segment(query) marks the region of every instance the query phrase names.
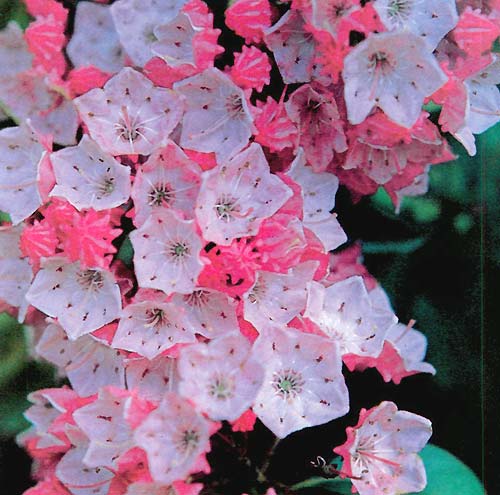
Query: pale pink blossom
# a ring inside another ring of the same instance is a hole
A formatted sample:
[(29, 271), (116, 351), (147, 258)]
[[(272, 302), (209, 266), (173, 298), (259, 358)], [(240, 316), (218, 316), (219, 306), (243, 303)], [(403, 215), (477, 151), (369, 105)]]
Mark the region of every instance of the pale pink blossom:
[(24, 124), (18, 127), (5, 128), (0, 131), (0, 210), (9, 214), (13, 223), (17, 224), (32, 214), (41, 205), (42, 201), (39, 185), (40, 168), (46, 152), (38, 137), (28, 124)]
[(154, 33), (155, 27), (161, 23), (165, 23), (176, 17), (179, 11), (187, 1), (185, 0), (119, 0), (114, 2), (110, 9), (119, 38), (128, 55), (136, 65), (143, 66), (154, 56), (151, 50), (151, 46), (157, 39)]
[(185, 321), (182, 309), (173, 304), (159, 301), (146, 301), (130, 304), (123, 310), (118, 327), (113, 339), (112, 346), (116, 348), (135, 352), (151, 360), (167, 349), (179, 343), (195, 342), (195, 336)]
[(345, 85), (344, 93), (349, 121), (353, 124), (360, 124), (376, 106), (381, 108), (388, 117), (403, 127), (411, 127), (419, 117), (425, 96), (429, 96), (437, 90), (446, 82), (447, 78), (435, 58), (430, 52), (426, 43), (421, 37), (409, 32), (390, 32), (371, 35), (353, 48), (345, 58), (344, 68), (342, 75)]
[(98, 341), (90, 335), (84, 335), (74, 340), (70, 340), (63, 328), (54, 321), (49, 321), (38, 342), (35, 349), (37, 354), (58, 367), (61, 373), (67, 375), (73, 389), (82, 397), (88, 397), (98, 392), (99, 388), (108, 385), (119, 387), (125, 387), (125, 377), (123, 357), (119, 352)]
[(68, 335), (73, 340), (83, 335), (91, 332), (112, 321), (119, 316), (121, 309), (121, 300), (119, 288), (113, 276), (110, 272), (95, 268), (82, 268), (78, 262), (70, 263), (62, 257), (53, 257), (44, 261), (31, 286), (26, 295), (27, 300), (35, 307), (50, 316), (55, 317)]
[(199, 74), (174, 84), (174, 89), (185, 97), (186, 109), (182, 122), (182, 130), (180, 140), (180, 146), (203, 152), (215, 152), (219, 160), (224, 160), (230, 157), (245, 147), (252, 133), (252, 117), (243, 91), (231, 81), (229, 77), (216, 68), (210, 68)]
[(424, 465), (417, 453), (424, 447), (432, 433), (431, 423), (428, 419), (408, 411), (399, 411), (393, 402), (382, 402), (381, 404), (367, 411), (362, 409), (358, 423), (355, 427), (347, 428), (347, 442), (333, 450), (345, 459), (341, 470), (350, 476), (355, 489), (362, 495), (378, 495), (382, 493), (390, 495), (422, 491), (426, 485), (426, 475)]
[(283, 438), (295, 431), (308, 427), (323, 424), (346, 414), (349, 409), (349, 401), (347, 389), (341, 371), (342, 363), (337, 343), (324, 337), (300, 332), (293, 329), (283, 329), (276, 327), (270, 327), (261, 333), (252, 350), (265, 367), (264, 383), (255, 400), (253, 408), (258, 418), (279, 438)]
[(142, 166), (137, 171), (132, 189), (132, 198), (134, 202), (134, 214), (133, 218), (134, 224), (138, 227), (142, 226), (153, 212), (165, 209), (171, 209), (181, 211), (186, 218), (194, 218), (194, 207), (199, 189), (201, 171), (199, 166), (187, 157), (183, 150), (170, 140), (165, 147), (154, 152)]
[(243, 295), (244, 307), (244, 317), (260, 331), (264, 331), (270, 324), (285, 325), (305, 310), (307, 297), (307, 284), (312, 281), (318, 265), (316, 261), (309, 261), (293, 267), (285, 274), (261, 271), (256, 271), (256, 281), (249, 291)]
[(137, 278), (140, 287), (158, 289), (168, 294), (175, 292), (186, 294), (190, 293), (195, 288), (198, 276), (204, 266), (200, 256), (202, 241), (198, 234), (193, 220), (184, 220), (177, 214), (170, 210), (159, 210), (154, 212), (140, 228), (129, 235), (134, 249), (134, 265)]
[(154, 481), (169, 484), (174, 481), (183, 479), (196, 468), (198, 457), (210, 449), (209, 437), (210, 433), (210, 422), (195, 411), (191, 403), (172, 392), (168, 392), (160, 404), (135, 431), (134, 436), (137, 445), (146, 451), (151, 475)]
[(260, 358), (251, 354), (251, 346), (246, 338), (239, 334), (233, 333), (211, 341), (207, 344), (201, 343), (188, 346), (182, 350), (179, 360), (179, 372), (181, 379), (179, 388), (180, 394), (187, 398), (191, 398), (199, 410), (205, 413), (213, 420), (235, 420), (246, 410), (251, 406), (263, 381), (263, 369), (260, 363)]
[(88, 128), (91, 137), (104, 151), (114, 155), (129, 154), (150, 154), (156, 149), (165, 144), (169, 135), (178, 123), (182, 115), (183, 107), (181, 98), (171, 90), (164, 88), (156, 88), (151, 81), (143, 75), (135, 70), (127, 67), (123, 69), (115, 76), (106, 83), (103, 89), (96, 88), (74, 100), (80, 116)]
[(376, 356), (381, 352), (385, 336), (390, 326), (397, 322), (397, 318), (390, 310), (374, 305), (360, 276), (354, 276), (326, 287), (316, 282), (310, 283), (308, 288), (309, 294), (305, 316), (315, 323), (325, 335), (338, 343), (342, 354), (353, 354), (363, 356)]
[(300, 185), (303, 204), (303, 225), (314, 233), (321, 240), (326, 252), (335, 249), (347, 241), (347, 237), (337, 219), (337, 215), (331, 212), (335, 205), (335, 196), (338, 189), (339, 181), (334, 174), (327, 172), (315, 172), (312, 167), (306, 165), (306, 161), (303, 150), (300, 149), (287, 174), (293, 180)]
[(235, 301), (222, 292), (202, 287), (197, 287), (194, 291), (188, 294), (174, 294), (172, 298), (172, 303), (178, 307), (183, 309), (186, 325), (191, 332), (198, 334), (210, 339), (222, 336), (235, 331), (238, 327)]
[(66, 52), (75, 68), (93, 66), (104, 71), (113, 73), (118, 71), (124, 66), (125, 54), (120, 42), (110, 11), (110, 6), (97, 4), (89, 2), (81, 2), (77, 4), (74, 22), (74, 32), (66, 47)]
[(229, 245), (233, 239), (257, 234), (261, 222), (275, 213), (293, 193), (277, 176), (270, 174), (268, 164), (261, 147), (254, 143), (230, 160), (219, 165), (214, 169), (204, 172), (202, 178), (202, 184), (196, 207), (196, 217), (205, 239), (223, 245)]
[(76, 410), (73, 415), (76, 425), (88, 436), (89, 444), (82, 463), (90, 467), (104, 466), (113, 469), (117, 469), (119, 456), (134, 446), (131, 427), (126, 419), (126, 412), (132, 400), (130, 393), (117, 388), (109, 387), (100, 388), (97, 398), (91, 403)]
[(79, 210), (90, 208), (97, 210), (103, 210), (116, 207), (124, 203), (129, 199), (131, 190), (130, 181), (130, 168), (122, 165), (110, 156), (103, 152), (99, 146), (87, 136), (84, 135), (78, 146), (65, 148), (52, 154), (50, 158), (52, 163), (56, 179), (56, 184), (50, 195), (63, 197)]
[(430, 51), (433, 51), (444, 36), (455, 27), (458, 21), (458, 17), (455, 0), (376, 0), (373, 5), (385, 27), (391, 31), (409, 31), (423, 38), (427, 43)]
[(312, 34), (304, 29), (304, 20), (298, 11), (292, 9), (282, 16), (280, 20), (270, 28), (266, 30), (264, 39), (267, 46), (272, 51), (282, 77), (285, 84), (304, 82), (310, 82), (314, 68), (315, 42)]

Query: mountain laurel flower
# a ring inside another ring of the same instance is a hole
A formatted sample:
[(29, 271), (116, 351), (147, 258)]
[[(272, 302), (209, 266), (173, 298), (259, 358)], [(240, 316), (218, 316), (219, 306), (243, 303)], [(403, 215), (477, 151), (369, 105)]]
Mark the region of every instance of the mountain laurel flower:
[(354, 487), (360, 495), (377, 495), (381, 493), (392, 495), (422, 491), (426, 484), (426, 476), (423, 462), (417, 454), (426, 444), (432, 433), (431, 422), (424, 417), (405, 411), (399, 411), (393, 402), (384, 402), (369, 410), (361, 410), (359, 421), (356, 426), (347, 428), (347, 442), (333, 450), (344, 458), (342, 471), (351, 477)]
[(347, 388), (341, 372), (342, 363), (337, 343), (320, 336), (300, 332), (294, 329), (287, 329), (269, 325), (260, 335), (253, 347), (253, 351), (265, 367), (264, 382), (255, 400), (254, 411), (259, 419), (279, 438), (283, 438), (295, 431), (308, 427), (323, 424), (346, 414), (350, 408)]
[(357, 45), (345, 58), (342, 76), (345, 83), (344, 94), (350, 124), (360, 124), (376, 106), (381, 108), (391, 120), (405, 127), (411, 127), (418, 118), (425, 98), (435, 92), (446, 82), (447, 78), (422, 38), (410, 32), (394, 32), (373, 34)]
[(111, 272), (95, 268), (82, 268), (78, 262), (70, 263), (63, 257), (53, 257), (42, 262), (41, 268), (35, 277), (26, 295), (27, 300), (35, 307), (50, 316), (56, 318), (70, 338), (74, 340), (82, 335), (92, 332), (117, 318), (121, 310), (121, 300), (119, 288)]
[(200, 256), (202, 241), (198, 234), (193, 220), (184, 220), (176, 213), (170, 210), (160, 210), (151, 215), (145, 223), (139, 229), (132, 232), (130, 236), (134, 250), (134, 263), (139, 286), (143, 288), (159, 289), (168, 294), (175, 292), (189, 294), (196, 286), (197, 278), (204, 266)]
[(96, 88), (75, 99), (74, 101), (79, 113), (89, 130), (90, 135), (100, 146), (103, 150), (113, 155), (142, 154), (149, 154), (166, 143), (166, 139), (178, 123), (182, 113), (182, 99), (179, 95), (168, 89), (155, 87), (152, 82), (139, 72), (128, 67), (123, 69), (105, 84), (104, 89)]

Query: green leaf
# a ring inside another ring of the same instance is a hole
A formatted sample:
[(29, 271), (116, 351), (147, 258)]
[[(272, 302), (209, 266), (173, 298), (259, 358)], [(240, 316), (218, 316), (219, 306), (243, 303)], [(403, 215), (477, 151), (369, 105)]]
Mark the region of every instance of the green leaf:
[(420, 454), (424, 462), (428, 480), (427, 487), (417, 495), (485, 495), (485, 491), (480, 481), (476, 476), (471, 469), (450, 453), (434, 445), (430, 444), (425, 447)]
[(8, 382), (19, 373), (26, 363), (26, 344), (22, 328), (15, 319), (6, 314), (0, 314), (0, 340), (2, 344), (0, 351), (0, 387), (4, 386)]
[(432, 100), (423, 106), (423, 108), (424, 110), (430, 113), (434, 112), (438, 112), (441, 110), (442, 106), (435, 103)]
[(421, 237), (418, 238), (400, 241), (390, 241), (378, 242), (372, 241), (363, 243), (363, 254), (408, 254), (414, 252), (425, 244), (427, 238)]
[(441, 207), (439, 202), (433, 198), (423, 197), (405, 197), (402, 206), (402, 211), (410, 211), (415, 220), (420, 223), (429, 223), (439, 219), (441, 212)]
[(10, 217), (7, 213), (0, 211), (0, 223), (6, 222), (10, 222)]
[(117, 256), (126, 266), (131, 266), (133, 261), (134, 251), (132, 244), (128, 236), (123, 242), (118, 252)]
[(31, 425), (24, 417), (23, 414), (30, 404), (26, 398), (25, 394), (6, 395), (4, 393), (0, 402), (0, 436), (5, 437), (13, 436), (26, 429)]
[(325, 491), (335, 493), (342, 495), (348, 495), (352, 493), (351, 491), (352, 485), (351, 481), (347, 479), (341, 479), (340, 477), (329, 479), (321, 477), (313, 477), (296, 484), (290, 488), (294, 491), (313, 489), (322, 489)]

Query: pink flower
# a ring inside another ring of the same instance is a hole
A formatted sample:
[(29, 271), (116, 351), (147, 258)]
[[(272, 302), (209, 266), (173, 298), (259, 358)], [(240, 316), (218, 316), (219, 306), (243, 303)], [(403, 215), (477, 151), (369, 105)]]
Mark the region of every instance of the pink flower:
[(253, 46), (251, 47), (243, 46), (241, 52), (235, 54), (234, 64), (231, 68), (231, 77), (234, 82), (244, 89), (254, 89), (261, 93), (264, 86), (269, 84), (271, 67), (268, 56), (263, 52)]
[(85, 134), (77, 147), (68, 147), (50, 155), (56, 178), (56, 184), (50, 195), (63, 197), (79, 210), (90, 208), (98, 211), (116, 207), (126, 202), (130, 196), (130, 169), (124, 166), (102, 151), (99, 146)]
[(245, 150), (235, 156), (229, 161), (221, 164), (209, 171), (203, 172), (202, 183), (196, 206), (196, 217), (205, 239), (223, 245), (229, 245), (233, 239), (257, 234), (261, 222), (275, 213), (286, 201), (291, 195), (291, 190), (276, 176), (269, 173), (269, 168), (261, 147), (256, 144), (252, 144)]
[(496, 38), (500, 35), (500, 27), (479, 10), (473, 10), (469, 5), (461, 14), (458, 23), (452, 33), (452, 37), (460, 48), (473, 57), (477, 57), (491, 50), (492, 44)]
[(117, 0), (110, 8), (111, 13), (120, 41), (126, 52), (135, 64), (142, 67), (153, 57), (151, 46), (156, 40), (154, 33), (154, 29), (158, 24), (167, 22), (176, 17), (186, 0)]
[(97, 88), (73, 100), (82, 119), (88, 127), (90, 135), (104, 151), (114, 155), (127, 154), (149, 154), (166, 143), (166, 139), (179, 121), (183, 111), (181, 98), (170, 90), (163, 88), (156, 88), (145, 76), (131, 68), (124, 68), (115, 76), (106, 83), (103, 89)]
[(262, 383), (264, 375), (262, 366), (255, 356), (250, 353), (251, 347), (247, 339), (238, 333), (233, 333), (211, 341), (207, 344), (200, 343), (188, 346), (182, 350), (179, 361), (179, 372), (181, 379), (179, 389), (180, 394), (187, 398), (191, 398), (199, 410), (205, 413), (213, 420), (226, 420), (233, 421), (240, 417), (252, 404)]
[(232, 156), (246, 146), (252, 131), (252, 118), (243, 91), (232, 82), (230, 78), (217, 69), (213, 68), (206, 70), (202, 73), (174, 84), (174, 89), (185, 97), (186, 109), (182, 122), (182, 130), (180, 140), (180, 146), (203, 152), (215, 152), (219, 160), (224, 160)]
[(268, 0), (237, 0), (231, 4), (225, 12), (226, 19), (225, 20), (227, 26), (245, 39), (247, 43), (253, 42), (256, 43), (262, 41), (263, 33), (272, 23), (272, 13), (271, 6)]
[(19, 127), (4, 128), (0, 132), (0, 148), (1, 152), (0, 165), (0, 209), (10, 215), (13, 223), (17, 224), (32, 214), (41, 205), (42, 201), (38, 183), (39, 172), (42, 160), (46, 152), (35, 133), (27, 123)]
[(277, 102), (269, 96), (266, 102), (256, 101), (255, 119), (254, 123), (257, 130), (255, 134), (255, 141), (273, 151), (281, 151), (286, 148), (296, 148), (298, 141), (298, 130), (288, 115), (282, 100)]
[(259, 337), (254, 345), (253, 352), (265, 366), (265, 375), (264, 382), (255, 400), (253, 409), (259, 419), (279, 438), (283, 438), (295, 431), (308, 427), (325, 423), (346, 414), (350, 408), (347, 390), (341, 371), (342, 363), (336, 343), (321, 336), (302, 333), (292, 329), (286, 329), (270, 326)]
[(117, 72), (124, 66), (125, 56), (111, 14), (109, 6), (86, 2), (77, 4), (76, 8), (74, 32), (66, 48), (66, 52), (75, 68), (92, 66), (105, 72)]
[(134, 437), (137, 445), (146, 451), (150, 471), (154, 481), (169, 484), (177, 480), (182, 480), (190, 473), (197, 470), (196, 464), (199, 457), (204, 453), (210, 450), (209, 438), (210, 434), (210, 422), (202, 416), (196, 413), (189, 401), (172, 392), (168, 392), (158, 408), (151, 412), (144, 422), (135, 430)]
[(349, 121), (353, 124), (360, 124), (375, 106), (380, 107), (388, 117), (403, 127), (410, 127), (417, 121), (425, 97), (431, 95), (445, 83), (447, 79), (423, 39), (409, 32), (390, 32), (370, 35), (367, 39), (360, 43), (346, 56), (342, 75), (345, 83), (344, 91)]
[(134, 264), (139, 286), (143, 288), (150, 288), (162, 290), (168, 294), (175, 292), (188, 294), (195, 288), (198, 276), (203, 266), (200, 256), (202, 241), (196, 231), (194, 220), (184, 220), (177, 214), (170, 210), (159, 210), (149, 217), (147, 221), (137, 230), (132, 232), (130, 236), (134, 249)]
[(306, 311), (304, 315), (317, 325), (325, 335), (338, 342), (342, 355), (350, 353), (362, 356), (377, 356), (381, 352), (385, 336), (390, 326), (397, 322), (395, 315), (389, 309), (376, 307), (370, 297), (360, 276), (354, 276), (332, 285), (327, 288), (316, 282), (309, 284), (309, 293)]
[(121, 301), (119, 289), (113, 277), (109, 272), (96, 268), (82, 268), (78, 262), (69, 263), (62, 257), (53, 257), (44, 261), (40, 270), (33, 281), (29, 290), (26, 295), (27, 300), (34, 306), (50, 316), (58, 318), (60, 324), (71, 339), (75, 339), (82, 335), (92, 332), (117, 318), (121, 309)]
[(344, 458), (342, 471), (351, 477), (353, 485), (360, 495), (377, 495), (382, 492), (391, 495), (422, 491), (426, 485), (426, 476), (423, 462), (417, 454), (424, 447), (432, 433), (430, 420), (406, 411), (399, 411), (393, 402), (384, 402), (369, 410), (361, 409), (359, 422), (355, 427), (347, 428), (347, 442), (333, 450)]
[(315, 87), (308, 85), (303, 85), (292, 94), (285, 105), (288, 115), (297, 126), (299, 131), (299, 144), (304, 148), (305, 156), (315, 172), (324, 172), (336, 153), (341, 153), (347, 150), (347, 144), (342, 123), (333, 94), (319, 86)]

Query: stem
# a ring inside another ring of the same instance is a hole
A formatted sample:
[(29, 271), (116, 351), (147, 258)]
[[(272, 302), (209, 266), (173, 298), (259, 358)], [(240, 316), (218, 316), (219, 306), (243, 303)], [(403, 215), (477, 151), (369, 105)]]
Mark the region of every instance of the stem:
[(276, 437), (266, 456), (266, 457), (261, 467), (257, 469), (257, 480), (262, 483), (268, 481), (265, 475), (270, 465), (271, 460), (274, 453), (277, 447), (281, 440)]

